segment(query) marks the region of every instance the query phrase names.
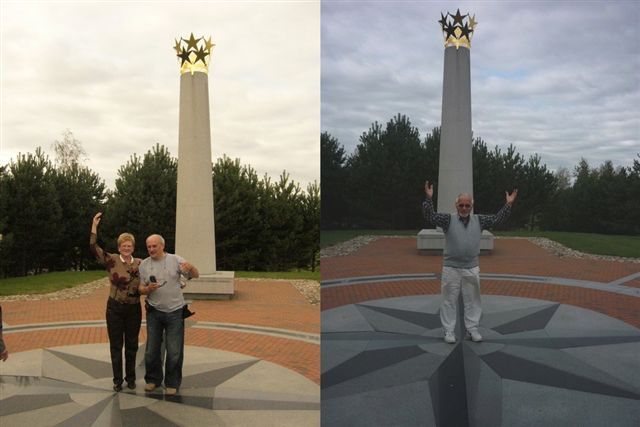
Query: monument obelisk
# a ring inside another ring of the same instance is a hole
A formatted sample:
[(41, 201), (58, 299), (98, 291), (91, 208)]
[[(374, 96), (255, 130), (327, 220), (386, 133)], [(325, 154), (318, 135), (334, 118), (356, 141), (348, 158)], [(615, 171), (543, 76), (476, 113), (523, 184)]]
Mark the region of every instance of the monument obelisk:
[[(470, 55), (471, 41), (477, 22), (469, 14), (461, 15), (459, 9), (454, 14), (441, 14), (440, 24), (444, 35), (444, 66), (439, 165), (437, 188), (437, 211), (444, 213), (456, 213), (455, 200), (460, 193), (473, 193), (472, 137), (471, 106)], [(418, 249), (444, 249), (444, 240), (442, 231), (425, 229), (418, 234)], [(481, 249), (493, 249), (493, 239), (489, 232), (482, 232)]]
[[(458, 9), (455, 15), (450, 14), (442, 15), (440, 21), (445, 37), (443, 88), (439, 164), (437, 210), (444, 213), (456, 213), (455, 200), (460, 193), (473, 193), (472, 149), (471, 102), (470, 64), (470, 42), (476, 23), (473, 16), (469, 19), (469, 15), (461, 15)], [(468, 22), (463, 22), (466, 17)]]
[(213, 196), (211, 142), (209, 113), (208, 68), (212, 50), (215, 45), (211, 42), (211, 38), (205, 41), (203, 37), (196, 39), (191, 32), (190, 39), (175, 40), (174, 48), (180, 61), (180, 74), (179, 140), (178, 163), (176, 226), (176, 253), (193, 263), (199, 269), (200, 278), (190, 281), (184, 290), (185, 296), (197, 299), (208, 298), (230, 297), (234, 294), (233, 272), (221, 272), (216, 270), (214, 207)]

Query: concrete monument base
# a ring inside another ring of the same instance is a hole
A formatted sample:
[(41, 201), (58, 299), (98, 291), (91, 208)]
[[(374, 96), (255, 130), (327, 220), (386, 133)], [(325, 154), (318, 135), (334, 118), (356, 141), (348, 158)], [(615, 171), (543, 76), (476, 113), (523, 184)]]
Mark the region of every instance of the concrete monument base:
[(201, 275), (198, 279), (193, 279), (187, 282), (187, 286), (183, 290), (185, 299), (199, 300), (216, 299), (231, 299), (234, 294), (234, 271), (217, 271), (211, 274)]
[[(417, 249), (420, 251), (440, 251), (444, 249), (444, 233), (438, 229), (422, 229), (417, 236)], [(480, 251), (491, 251), (494, 247), (494, 235), (490, 232), (486, 230), (483, 230), (480, 243)]]

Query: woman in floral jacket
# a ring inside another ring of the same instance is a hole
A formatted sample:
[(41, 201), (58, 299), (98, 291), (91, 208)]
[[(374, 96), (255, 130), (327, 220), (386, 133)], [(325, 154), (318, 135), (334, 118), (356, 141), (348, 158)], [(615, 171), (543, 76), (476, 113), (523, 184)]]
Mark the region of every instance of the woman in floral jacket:
[(137, 290), (139, 283), (139, 267), (141, 260), (133, 257), (135, 242), (134, 236), (128, 233), (121, 234), (118, 238), (118, 254), (112, 254), (104, 251), (97, 243), (97, 228), (103, 213), (97, 213), (93, 219), (90, 238), (90, 249), (100, 263), (104, 264), (108, 273), (111, 285), (106, 311), (106, 318), (113, 372), (114, 391), (121, 391), (123, 380), (122, 354), (123, 342), (125, 350), (125, 379), (129, 389), (135, 389), (136, 376), (135, 371), (136, 358), (138, 347), (138, 337), (141, 324), (142, 314), (139, 294)]

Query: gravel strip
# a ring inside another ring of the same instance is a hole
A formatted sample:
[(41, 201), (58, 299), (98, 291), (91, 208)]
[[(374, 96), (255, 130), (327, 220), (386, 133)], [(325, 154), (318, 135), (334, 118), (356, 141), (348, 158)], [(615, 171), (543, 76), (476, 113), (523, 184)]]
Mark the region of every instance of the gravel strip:
[(13, 295), (0, 297), (0, 301), (16, 301), (39, 300), (58, 300), (77, 299), (90, 293), (97, 289), (109, 286), (109, 279), (106, 277), (88, 283), (50, 293), (42, 294), (35, 294)]
[[(6, 296), (0, 297), (0, 302), (5, 301), (49, 300), (58, 300), (77, 299), (92, 292), (97, 289), (109, 286), (109, 282), (108, 278), (103, 278), (95, 281), (51, 293), (43, 294), (31, 294)], [(297, 280), (275, 279), (267, 279), (270, 280), (278, 280), (290, 282), (303, 296), (311, 305), (320, 305), (320, 285), (318, 281), (310, 280)], [(241, 279), (244, 280), (253, 280), (258, 281), (266, 279), (255, 278), (257, 279)]]
[(316, 306), (320, 304), (320, 284), (318, 281), (308, 280), (295, 280), (291, 282), (310, 304)]
[(314, 280), (292, 279), (277, 279), (249, 278), (242, 278), (242, 280), (254, 281), (271, 280), (282, 281), (291, 283), (303, 296), (311, 305), (320, 305), (320, 283)]
[(356, 251), (363, 246), (381, 238), (401, 238), (412, 237), (410, 236), (378, 235), (364, 235), (355, 237), (347, 241), (339, 243), (338, 244), (321, 249), (320, 254), (321, 258), (340, 256), (346, 256)]

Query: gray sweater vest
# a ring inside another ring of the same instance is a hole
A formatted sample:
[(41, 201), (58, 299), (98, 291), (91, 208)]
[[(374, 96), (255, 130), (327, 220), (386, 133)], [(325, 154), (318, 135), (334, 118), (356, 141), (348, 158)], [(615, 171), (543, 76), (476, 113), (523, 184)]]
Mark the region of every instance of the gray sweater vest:
[(470, 215), (470, 219), (467, 227), (461, 222), (456, 214), (452, 214), (449, 226), (445, 233), (444, 266), (460, 268), (472, 268), (479, 265), (479, 261), (478, 257), (480, 250), (480, 242), (482, 232), (479, 219), (477, 215)]

